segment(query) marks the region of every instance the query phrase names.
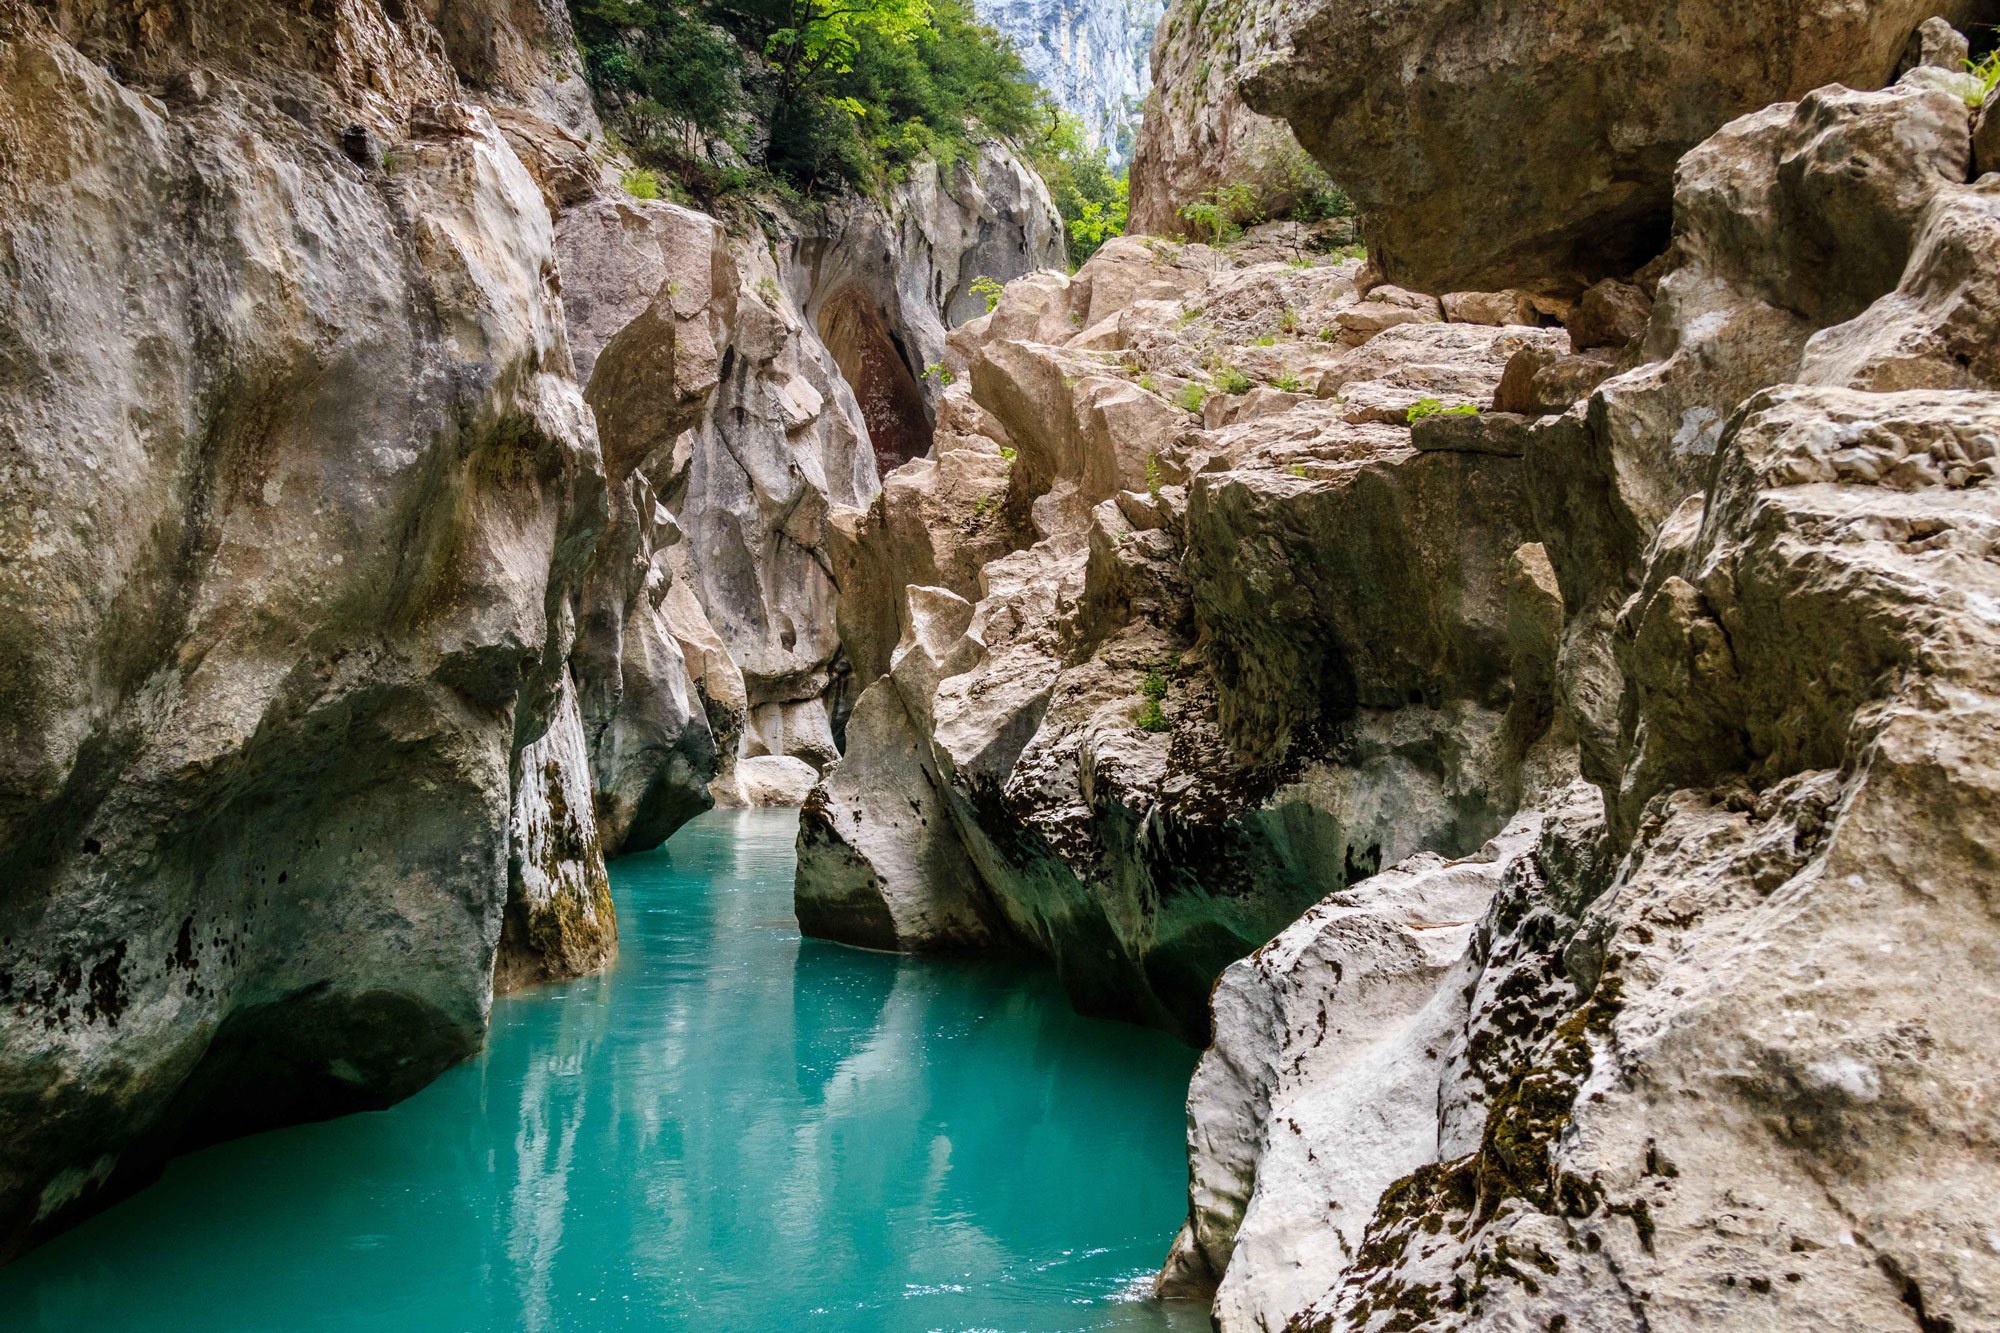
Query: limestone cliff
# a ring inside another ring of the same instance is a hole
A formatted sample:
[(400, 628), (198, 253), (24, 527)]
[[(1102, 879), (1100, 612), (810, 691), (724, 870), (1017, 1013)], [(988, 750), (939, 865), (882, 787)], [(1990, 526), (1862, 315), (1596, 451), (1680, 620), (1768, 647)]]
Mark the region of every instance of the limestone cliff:
[(1473, 858), (1410, 861), (1331, 898), (1221, 980), (1215, 1034), (1190, 1095), (1191, 1217), (1161, 1282), (1167, 1292), (1215, 1293), (1217, 1326), (1232, 1329), (1805, 1327), (1967, 1329), (1995, 1321), (2000, 1277), (1991, 1248), (1968, 1244), (1999, 1168), (1980, 1048), (1993, 1008), (1977, 984), (1996, 942), (1983, 896), (1995, 859), (1996, 705), (1991, 594), (2000, 419), (1990, 356), (1996, 177), (1977, 178), (1962, 44), (1933, 29), (1939, 60), (1878, 93), (1828, 87), (1731, 122), (1679, 163), (1672, 248), (1644, 334), (1587, 400), (1526, 427), (1522, 445), (1565, 617), (1553, 691), (1589, 781), (1544, 796)]
[(1091, 142), (1105, 147), (1114, 166), (1128, 160), (1137, 111), (1149, 87), (1148, 54), (1163, 7), (1161, 0), (978, 0), (976, 12), (1015, 44), (1031, 77), (1049, 93), (1057, 104), (1080, 120)]
[(542, 836), (550, 802), (526, 799), (521, 764), (532, 754), (552, 789), (574, 783), (575, 747), (533, 748), (568, 713), (573, 604), (607, 517), (598, 436), (570, 373), (550, 217), (534, 183), (486, 111), (466, 99), (438, 32), (420, 17), (349, 2), (303, 15), (277, 4), (5, 6), (0, 18), (0, 213), (5, 215), (0, 442), (8, 483), (0, 529), (0, 680), (7, 758), (0, 790), (0, 939), (0, 1247), (11, 1250), (144, 1177), (172, 1147), (401, 1097), (480, 1044), (509, 900), (511, 821), (536, 862), (514, 868), (526, 961), (540, 967), (545, 946), (586, 961), (609, 950), (610, 918), (567, 910), (603, 874), (593, 840)]
[[(480, 1045), (494, 991), (601, 968), (617, 947), (604, 858), (656, 845), (724, 785), (724, 796), (796, 800), (831, 756), (842, 675), (826, 534), (879, 489), (866, 376), (849, 388), (840, 356), (872, 335), (914, 391), (898, 424), (927, 449), (932, 403), (917, 378), (975, 277), (1014, 275), (1060, 258), (1060, 233), (1042, 184), (998, 144), (950, 180), (920, 173), (887, 205), (856, 205), (837, 233), (751, 217), (733, 231), (693, 211), (624, 198), (583, 88), (563, 5), (542, 0), (124, 4), (0, 2), (0, 662), (0, 867), (0, 1257), (145, 1181), (172, 1151), (261, 1127), (395, 1101)], [(760, 778), (731, 771), (738, 757), (794, 766)], [(822, 311), (847, 290), (847, 325)]]
[[(683, 816), (688, 785), (674, 777), (719, 761), (721, 800), (797, 802), (836, 749), (852, 690), (836, 627), (839, 599), (833, 573), (839, 526), (875, 499), (881, 474), (930, 449), (937, 378), (923, 373), (943, 358), (946, 321), (980, 300), (969, 288), (980, 277), (1009, 278), (1061, 260), (1061, 227), (1045, 187), (1003, 144), (993, 143), (948, 175), (921, 165), (885, 200), (837, 200), (812, 228), (775, 212), (732, 234), (709, 216), (662, 202), (598, 197), (564, 210), (557, 235), (579, 368), (614, 480), (633, 487), (632, 511), (656, 526), (620, 560), (633, 572), (597, 603), (604, 647), (584, 707), (599, 745), (600, 801), (631, 812), (607, 815), (609, 846), (652, 846)], [(645, 666), (643, 679), (685, 681), (666, 697), (634, 697), (616, 688), (621, 639)], [(627, 755), (639, 756), (638, 774), (664, 788), (654, 795), (617, 775)], [(654, 669), (676, 656), (697, 668)], [(661, 763), (678, 745), (684, 760)]]
[(1174, 237), (1184, 231), (1179, 209), (1213, 191), (1238, 185), (1250, 187), (1256, 209), (1266, 216), (1283, 216), (1296, 205), (1304, 173), (1312, 164), (1286, 123), (1252, 110), (1237, 89), (1244, 70), (1270, 55), (1284, 34), (1292, 7), (1277, 0), (1208, 0), (1169, 6), (1152, 46), (1152, 74), (1130, 168), (1130, 231)]
[[(1999, 265), (1988, 109), (1962, 69), (1966, 41), (1913, 5), (1821, 14), (1838, 43), (1792, 51), (1742, 98), (1804, 94), (1700, 129), (1684, 85), (1732, 67), (1650, 52), (1665, 164), (1631, 180), (1674, 181), (1670, 227), (1581, 259), (1563, 202), (1612, 237), (1616, 170), (1571, 180), (1563, 155), (1466, 160), (1558, 222), (1527, 245), (1497, 235), (1524, 211), (1374, 208), (1390, 273), (1422, 274), (1442, 295), (1382, 284), (1379, 270), (1305, 260), (1259, 234), (1227, 252), (1126, 237), (1076, 274), (1026, 277), (956, 336), (936, 452), (891, 474), (848, 556), (859, 593), (842, 612), (852, 661), (880, 672), (855, 706), (847, 752), (805, 808), (797, 898), (808, 929), (885, 948), (1021, 948), (1051, 957), (1079, 1004), (1214, 1036), (1190, 1092), (1190, 1218), (1160, 1279), (1163, 1294), (1213, 1300), (1220, 1330), (1990, 1326), (2000, 1281), (1981, 1210), (2000, 1167), (1983, 1060), (2000, 779), (1993, 575), (2000, 380), (1991, 353)], [(1412, 74), (1474, 29), (1444, 4), (1368, 12), (1413, 32), (1322, 69), (1322, 86)], [(1522, 128), (1473, 84), (1467, 96), (1422, 101), (1475, 145)], [(1679, 6), (1675, 43), (1721, 33), (1743, 6)], [(1340, 115), (1297, 64), (1299, 130)], [(1823, 55), (1865, 88), (1789, 83)], [(1556, 47), (1596, 30), (1551, 6)], [(1355, 172), (1397, 176), (1358, 135)]]

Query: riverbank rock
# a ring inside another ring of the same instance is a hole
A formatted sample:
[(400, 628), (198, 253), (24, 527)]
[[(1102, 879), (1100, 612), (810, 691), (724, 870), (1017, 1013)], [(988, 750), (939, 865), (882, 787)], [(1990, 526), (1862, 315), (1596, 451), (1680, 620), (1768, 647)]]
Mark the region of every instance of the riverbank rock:
[(1496, 13), (1468, 0), (1426, 0), (1391, 10), (1323, 3), (1288, 17), (1289, 46), (1237, 75), (1244, 99), (1257, 111), (1284, 119), (1360, 208), (1371, 259), (1389, 280), (1436, 292), (1516, 286), (1578, 290), (1601, 278), (1626, 276), (1657, 255), (1667, 235), (1676, 161), (1730, 119), (1832, 82), (1873, 89), (1891, 81), (1916, 26), (1939, 11), (1964, 19), (1986, 15), (1984, 5), (1918, 0), (1722, 3), (1717, 0), (1551, 4)]
[(362, 5), (306, 14), (278, 5), (47, 6), (0, 4), (0, 204), (10, 280), (0, 295), (0, 452), (9, 486), (0, 514), (0, 857), (11, 885), (0, 906), (0, 1253), (12, 1253), (148, 1178), (171, 1151), (271, 1125), (390, 1103), (480, 1046), (509, 908), (527, 913), (516, 963), (552, 974), (599, 963), (615, 938), (609, 915), (548, 935), (545, 912), (604, 907), (566, 672), (577, 595), (608, 511), (596, 429), (571, 376), (550, 219), (542, 195), (484, 109), (466, 99), (436, 29)]
[[(1543, 785), (1484, 859), (1448, 867), (1416, 859), (1332, 896), (1217, 988), (1216, 1034), (1190, 1097), (1191, 1218), (1160, 1279), (1166, 1294), (1214, 1294), (1219, 1329), (1565, 1328), (1986, 1326), (2000, 1303), (2000, 1264), (1973, 1237), (1999, 1160), (1980, 1044), (2000, 1014), (1977, 984), (1999, 942), (1984, 906), (2000, 787), (2000, 677), (1993, 668), (2000, 399), (1982, 348), (1991, 335), (1988, 183), (1968, 182), (1974, 120), (1955, 74), (1920, 63), (1882, 92), (1825, 89), (1728, 124), (1680, 164), (1673, 267), (1660, 279), (1638, 365), (1604, 382), (1584, 404), (1527, 424), (1524, 457), (1558, 610), (1534, 630), (1557, 735), (1573, 736), (1585, 782)], [(1491, 895), (1455, 962), (1407, 949), (1385, 974), (1361, 924), (1439, 874), (1487, 877)]]
[[(1533, 537), (1522, 447), (1413, 448), (1411, 410), (1442, 393), (1489, 399), (1513, 350), (1567, 339), (1561, 330), (1434, 324), (1385, 334), (1358, 351), (1320, 334), (1356, 305), (1355, 264), (1241, 261), (1207, 247), (1128, 238), (1107, 247), (1069, 282), (1026, 279), (1009, 287), (992, 315), (953, 336), (967, 374), (945, 394), (960, 433), (951, 451), (898, 470), (857, 538), (851, 569), (907, 595), (873, 614), (849, 660), (880, 663), (889, 633), (901, 642), (863, 698), (868, 720), (805, 810), (797, 899), (807, 930), (879, 948), (1026, 948), (1050, 957), (1079, 1005), (1202, 1036), (1214, 977), (1325, 894), (1419, 851), (1467, 855), (1507, 824), (1524, 791), (1561, 765), (1536, 749), (1551, 723), (1554, 579)], [(1544, 684), (1516, 692), (1515, 667)], [(936, 570), (944, 586), (911, 586)]]

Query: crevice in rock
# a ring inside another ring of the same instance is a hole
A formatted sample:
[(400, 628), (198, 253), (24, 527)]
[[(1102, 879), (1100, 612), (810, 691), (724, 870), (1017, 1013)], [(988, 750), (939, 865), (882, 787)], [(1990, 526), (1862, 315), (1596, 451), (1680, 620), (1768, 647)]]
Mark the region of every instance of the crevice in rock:
[(915, 372), (879, 307), (858, 284), (850, 283), (837, 290), (821, 307), (817, 321), (820, 337), (853, 390), (869, 433), (879, 473), (885, 475), (907, 462), (928, 454), (932, 441), (932, 423)]

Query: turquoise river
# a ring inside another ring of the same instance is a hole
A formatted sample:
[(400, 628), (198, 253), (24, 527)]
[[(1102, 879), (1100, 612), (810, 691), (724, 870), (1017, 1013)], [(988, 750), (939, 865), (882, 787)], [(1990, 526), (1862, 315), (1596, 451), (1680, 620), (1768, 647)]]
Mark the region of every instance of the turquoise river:
[(789, 909), (795, 817), (785, 812), (712, 812), (680, 831), (664, 850), (614, 865), (622, 954), (608, 975), (499, 1001), (487, 1052), (393, 1109), (238, 1140), (176, 1160), (160, 1183), (0, 1271), (0, 1328), (76, 1332), (702, 1330), (706, 1333), (1202, 1330), (1206, 1312), (1152, 1303), (1144, 1291), (1184, 1211), (1183, 1096), (1195, 1054), (1163, 1034), (1076, 1017), (1046, 974), (990, 963), (901, 960), (800, 939)]

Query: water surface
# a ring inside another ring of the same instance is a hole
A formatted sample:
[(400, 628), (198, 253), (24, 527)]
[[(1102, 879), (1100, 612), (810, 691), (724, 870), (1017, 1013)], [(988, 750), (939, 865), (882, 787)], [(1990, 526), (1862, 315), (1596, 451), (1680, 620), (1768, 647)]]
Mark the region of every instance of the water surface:
[(794, 816), (776, 812), (714, 812), (679, 832), (664, 852), (619, 861), (611, 873), (621, 918), (622, 958), (608, 975), (500, 1001), (488, 1051), (392, 1110), (266, 1134), (177, 1159), (158, 1185), (0, 1271), (0, 1327), (81, 1333), (116, 1330), (703, 1330), (707, 1332), (1202, 1330), (1206, 1314), (1141, 1298), (1185, 1207), (1182, 1101), (1195, 1054), (1164, 1035), (1076, 1017), (1048, 976), (996, 964), (902, 960), (801, 940), (790, 912)]

